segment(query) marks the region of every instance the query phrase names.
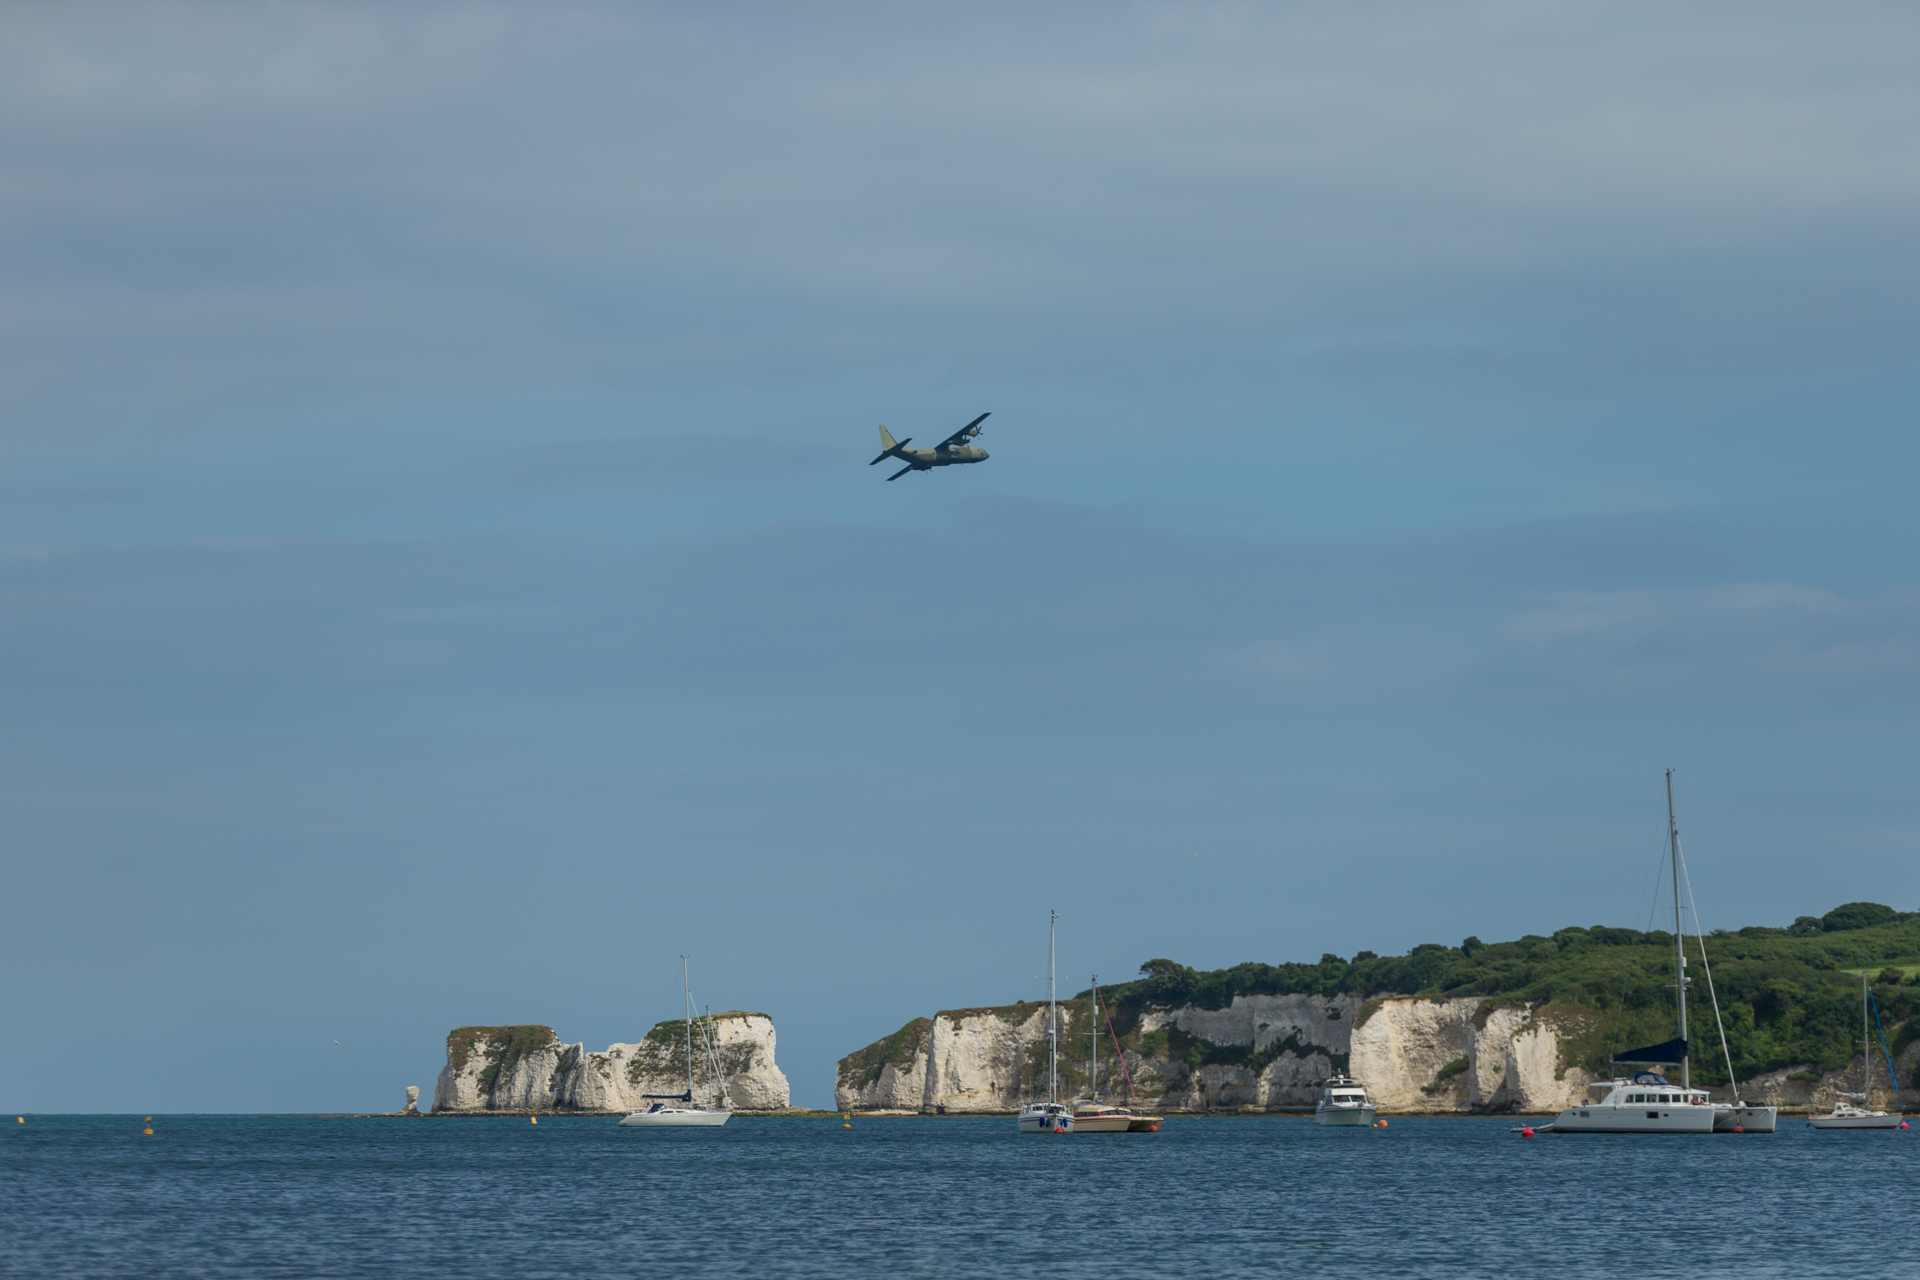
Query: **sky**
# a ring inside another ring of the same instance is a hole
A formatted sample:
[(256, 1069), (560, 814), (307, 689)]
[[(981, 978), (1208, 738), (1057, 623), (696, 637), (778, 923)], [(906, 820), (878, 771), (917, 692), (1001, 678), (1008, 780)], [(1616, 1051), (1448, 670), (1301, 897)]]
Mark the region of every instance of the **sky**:
[[(0, 9), (0, 1002), (0, 1106), (17, 1111), (386, 1111), (434, 1081), (452, 1027), (537, 1022), (596, 1049), (679, 1013), (684, 952), (699, 1002), (770, 1013), (797, 1105), (830, 1106), (836, 1059), (936, 1009), (1045, 998), (1048, 911), (1058, 911), (1062, 991), (1127, 980), (1155, 956), (1207, 968), (1610, 924), (1655, 927), (1669, 767), (1702, 925), (1780, 924), (1857, 899), (1916, 909), (1920, 400), (1920, 15), (1907, 6), (1530, 4), (70, 5)], [(988, 463), (884, 481), (875, 426), (931, 444), (985, 411)]]

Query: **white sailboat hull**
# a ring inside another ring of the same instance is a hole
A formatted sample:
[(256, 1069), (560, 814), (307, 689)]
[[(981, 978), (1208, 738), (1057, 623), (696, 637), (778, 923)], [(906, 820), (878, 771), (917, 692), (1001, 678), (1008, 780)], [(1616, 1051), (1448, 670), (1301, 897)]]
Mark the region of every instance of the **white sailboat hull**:
[(723, 1110), (709, 1110), (702, 1108), (666, 1108), (656, 1111), (634, 1112), (619, 1121), (619, 1127), (717, 1127), (725, 1124), (733, 1113)]
[(1072, 1116), (1048, 1118), (1021, 1116), (1018, 1123), (1018, 1131), (1023, 1134), (1053, 1133), (1059, 1131), (1070, 1133), (1076, 1129)]
[(1807, 1122), (1809, 1126), (1818, 1129), (1897, 1129), (1903, 1118), (1898, 1114), (1872, 1113), (1870, 1114), (1809, 1116)]

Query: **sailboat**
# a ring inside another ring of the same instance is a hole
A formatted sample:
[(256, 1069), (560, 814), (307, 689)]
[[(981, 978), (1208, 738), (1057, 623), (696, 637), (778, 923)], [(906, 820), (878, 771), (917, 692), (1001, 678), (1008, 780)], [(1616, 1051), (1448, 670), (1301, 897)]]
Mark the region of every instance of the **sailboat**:
[(1023, 1134), (1034, 1133), (1069, 1133), (1073, 1131), (1075, 1119), (1072, 1109), (1056, 1100), (1059, 1023), (1056, 1001), (1055, 962), (1055, 931), (1058, 917), (1056, 912), (1050, 912), (1049, 941), (1049, 990), (1047, 1035), (1048, 1051), (1047, 1091), (1044, 1101), (1030, 1101), (1023, 1106), (1018, 1116), (1018, 1131)]
[[(1776, 1108), (1742, 1103), (1714, 1104), (1705, 1090), (1694, 1089), (1690, 1083), (1687, 992), (1690, 983), (1681, 914), (1681, 892), (1685, 872), (1674, 807), (1672, 770), (1665, 772), (1669, 818), (1669, 844), (1674, 903), (1678, 1037), (1658, 1045), (1626, 1051), (1613, 1059), (1615, 1064), (1642, 1067), (1633, 1076), (1591, 1083), (1590, 1089), (1607, 1091), (1598, 1101), (1571, 1106), (1535, 1132), (1774, 1132), (1776, 1125)], [(1696, 936), (1730, 1082), (1738, 1089), (1696, 907)], [(1680, 1067), (1681, 1081), (1676, 1085), (1655, 1067)], [(1685, 879), (1688, 902), (1692, 902), (1690, 879)]]
[[(1870, 992), (1867, 973), (1862, 970), (1863, 1064), (1862, 1091), (1858, 1094), (1838, 1093), (1834, 1108), (1829, 1114), (1822, 1116), (1808, 1115), (1808, 1125), (1817, 1129), (1892, 1129), (1900, 1127), (1903, 1122), (1901, 1116), (1880, 1110), (1871, 1110), (1871, 1038), (1868, 1019)], [(1854, 1105), (1854, 1098), (1862, 1105)]]
[[(1098, 1101), (1098, 1044), (1104, 1028), (1106, 1034), (1113, 1034), (1111, 1018), (1104, 1015), (1104, 1003), (1100, 996), (1097, 975), (1093, 975), (1089, 997), (1090, 1025), (1089, 1091), (1086, 1097), (1073, 1100), (1072, 1109), (1074, 1122), (1073, 1131), (1079, 1133), (1104, 1132), (1157, 1132), (1163, 1117), (1138, 1115), (1128, 1107), (1112, 1106)], [(1126, 1075), (1130, 1103), (1132, 1091), (1131, 1078), (1116, 1035), (1113, 1036), (1115, 1055)]]
[[(732, 1114), (725, 1106), (705, 1107), (694, 1102), (693, 1043), (694, 1006), (691, 998), (687, 956), (683, 954), (683, 991), (685, 1002), (687, 1089), (683, 1095), (642, 1095), (653, 1102), (647, 1109), (631, 1112), (619, 1122), (619, 1127), (717, 1127), (725, 1124)], [(718, 1083), (717, 1059), (713, 1049), (709, 1027), (703, 1029), (703, 1042), (708, 1057), (709, 1080), (712, 1085), (716, 1104), (724, 1102), (724, 1091)]]

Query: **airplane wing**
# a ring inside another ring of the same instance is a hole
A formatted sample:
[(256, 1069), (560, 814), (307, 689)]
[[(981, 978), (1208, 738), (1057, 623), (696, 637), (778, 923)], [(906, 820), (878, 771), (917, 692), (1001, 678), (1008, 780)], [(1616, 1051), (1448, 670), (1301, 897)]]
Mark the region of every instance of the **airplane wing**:
[(980, 424), (991, 412), (982, 414), (972, 422), (940, 443), (937, 448), (948, 448), (972, 438), (980, 433)]

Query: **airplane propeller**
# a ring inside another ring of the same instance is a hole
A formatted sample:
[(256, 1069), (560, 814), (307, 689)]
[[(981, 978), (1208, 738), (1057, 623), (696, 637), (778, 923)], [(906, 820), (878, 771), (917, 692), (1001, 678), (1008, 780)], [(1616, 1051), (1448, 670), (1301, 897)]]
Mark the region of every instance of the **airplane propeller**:
[(912, 440), (911, 436), (896, 442), (893, 450), (884, 451), (877, 457), (869, 463), (870, 466), (875, 465), (894, 453), (894, 451), (903, 448)]

